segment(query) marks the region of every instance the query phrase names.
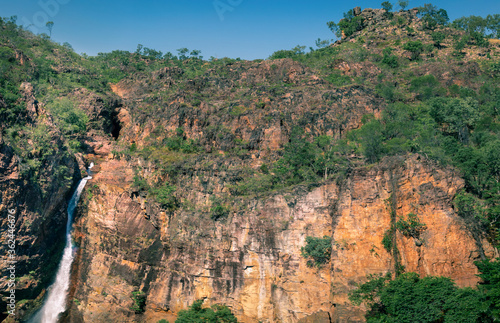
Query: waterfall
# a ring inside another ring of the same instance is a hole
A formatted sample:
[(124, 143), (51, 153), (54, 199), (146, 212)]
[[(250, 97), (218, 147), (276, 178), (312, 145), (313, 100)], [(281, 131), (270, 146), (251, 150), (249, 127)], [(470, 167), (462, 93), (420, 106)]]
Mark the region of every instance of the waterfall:
[(92, 178), (91, 176), (90, 170), (94, 165), (92, 162), (87, 170), (88, 176), (81, 180), (70, 201), (67, 210), (68, 218), (66, 228), (66, 243), (63, 254), (56, 276), (55, 282), (48, 288), (48, 296), (42, 308), (30, 321), (32, 323), (56, 323), (58, 319), (59, 314), (65, 311), (67, 294), (69, 288), (70, 278), (70, 271), (72, 263), (74, 259), (74, 248), (71, 237), (71, 232), (74, 212), (78, 203), (81, 194), (88, 180)]

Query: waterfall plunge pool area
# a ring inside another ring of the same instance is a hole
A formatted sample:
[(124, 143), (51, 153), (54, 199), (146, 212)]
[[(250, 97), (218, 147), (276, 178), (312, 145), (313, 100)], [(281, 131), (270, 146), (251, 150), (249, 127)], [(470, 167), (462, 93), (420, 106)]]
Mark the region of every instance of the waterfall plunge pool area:
[(92, 162), (87, 171), (88, 176), (82, 179), (79, 183), (68, 204), (67, 213), (68, 217), (66, 227), (66, 243), (54, 282), (48, 289), (48, 295), (45, 299), (44, 303), (40, 310), (29, 320), (29, 323), (57, 323), (60, 314), (66, 310), (66, 302), (70, 281), (70, 273), (76, 250), (71, 238), (73, 218), (75, 210), (83, 190), (88, 180), (92, 179), (91, 170), (94, 165)]

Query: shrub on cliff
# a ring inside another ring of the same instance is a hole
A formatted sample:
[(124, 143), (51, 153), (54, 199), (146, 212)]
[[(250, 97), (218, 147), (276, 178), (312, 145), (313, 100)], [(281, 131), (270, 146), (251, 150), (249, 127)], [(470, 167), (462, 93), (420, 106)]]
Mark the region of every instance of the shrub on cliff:
[(156, 188), (150, 189), (150, 193), (154, 196), (155, 200), (159, 203), (164, 207), (168, 209), (174, 209), (178, 207), (178, 202), (176, 196), (175, 197), (176, 187), (165, 182), (164, 184)]
[(444, 39), (446, 38), (446, 34), (445, 34), (441, 32), (433, 32), (431, 35), (432, 38), (434, 42), (434, 46), (438, 47), (436, 48), (441, 48), (441, 44)]
[(213, 204), (212, 205), (210, 209), (210, 218), (215, 221), (225, 218), (229, 215), (230, 211), (228, 207), (221, 198), (218, 198), (214, 197), (212, 198), (211, 199)]
[(183, 310), (179, 311), (178, 316), (175, 322), (178, 323), (237, 323), (237, 320), (228, 307), (223, 305), (214, 305), (210, 308), (201, 308), (204, 301), (203, 299), (199, 299), (194, 302), (189, 308), (188, 310)]
[(399, 63), (397, 57), (394, 55), (392, 55), (393, 48), (389, 47), (388, 47), (383, 50), (383, 52), (384, 56), (381, 62), (387, 65), (392, 68), (397, 68), (399, 67)]
[(316, 266), (319, 267), (329, 261), (331, 256), (332, 244), (332, 238), (327, 236), (322, 237), (324, 238), (319, 238), (308, 236), (306, 239), (306, 246), (301, 247), (301, 255), (305, 258), (312, 258), (313, 261), (309, 260), (306, 265), (310, 267)]
[(403, 217), (397, 221), (395, 225), (397, 230), (401, 232), (404, 236), (409, 237), (417, 238), (418, 239), (421, 233), (426, 230), (426, 225), (420, 222), (419, 218), (415, 214), (411, 213), (404, 217)]
[(439, 82), (434, 75), (425, 75), (423, 76), (417, 77), (411, 80), (410, 91), (417, 93), (417, 98), (421, 100), (427, 100), (437, 96), (446, 96), (446, 90), (441, 86)]
[(147, 297), (145, 293), (141, 291), (136, 291), (132, 292), (132, 298), (134, 302), (131, 308), (130, 309), (139, 314), (144, 312), (144, 309)]
[(313, 181), (317, 179), (320, 172), (319, 166), (316, 162), (318, 158), (318, 151), (316, 146), (305, 138), (302, 130), (295, 126), (290, 137), (290, 142), (286, 145), (283, 151), (283, 157), (275, 163), (272, 170), (275, 175), (273, 180), (275, 185), (284, 187), (297, 184), (304, 181)]

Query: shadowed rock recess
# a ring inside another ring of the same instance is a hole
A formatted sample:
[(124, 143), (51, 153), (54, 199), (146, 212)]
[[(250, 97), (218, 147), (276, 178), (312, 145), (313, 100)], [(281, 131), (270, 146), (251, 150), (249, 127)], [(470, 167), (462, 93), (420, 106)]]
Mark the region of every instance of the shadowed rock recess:
[[(69, 48), (24, 30), (7, 18), (0, 20), (0, 58), (6, 81), (0, 80), (0, 207), (1, 255), (7, 255), (8, 210), (16, 209), (16, 286), (17, 316), (5, 314), (9, 269), (7, 263), (0, 264), (3, 322), (24, 322), (38, 310), (55, 275), (64, 245), (67, 202), (90, 162), (95, 164), (76, 211), (73, 235), (77, 247), (66, 310), (60, 322), (173, 322), (197, 300), (204, 299), (203, 306), (226, 305), (240, 322), (365, 322), (366, 305), (356, 306), (347, 297), (372, 274), (415, 272), (421, 276), (449, 276), (460, 287), (476, 287), (480, 280), (475, 261), (498, 257), (500, 218), (498, 204), (499, 165), (499, 45), (452, 25), (433, 24), (416, 9), (391, 13), (381, 9), (354, 9), (343, 22), (362, 22), (336, 43), (304, 53), (301, 48), (279, 51), (266, 60), (214, 59), (160, 55), (149, 49), (133, 53), (118, 51), (93, 57), (77, 55)], [(308, 256), (305, 248), (312, 237), (332, 242), (317, 258)], [(395, 224), (412, 216), (418, 219), (418, 233), (406, 232)]]

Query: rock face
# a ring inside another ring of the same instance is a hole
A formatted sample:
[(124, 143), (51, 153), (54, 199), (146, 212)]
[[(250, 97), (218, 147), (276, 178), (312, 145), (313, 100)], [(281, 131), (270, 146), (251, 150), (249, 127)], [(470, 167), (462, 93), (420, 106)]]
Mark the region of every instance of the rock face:
[[(210, 218), (211, 199), (223, 194), (231, 195), (231, 185), (245, 177), (241, 167), (256, 168), (279, 155), (278, 151), (289, 141), (292, 128), (298, 126), (313, 136), (326, 135), (342, 139), (347, 131), (358, 128), (365, 113), (379, 116), (385, 104), (372, 90), (363, 86), (332, 87), (320, 80), (307, 68), (289, 59), (260, 62), (236, 62), (192, 80), (181, 80), (182, 69), (165, 68), (149, 75), (138, 75), (112, 87), (123, 101), (116, 111), (120, 126), (119, 143), (131, 149), (139, 149), (156, 140), (160, 144), (148, 152), (159, 158), (157, 163), (128, 155), (108, 154), (109, 149), (94, 149), (95, 174), (83, 196), (76, 224), (75, 238), (80, 247), (73, 269), (72, 287), (64, 322), (156, 322), (162, 318), (174, 322), (177, 314), (198, 299), (205, 299), (204, 305), (226, 304), (241, 322), (332, 322), (363, 321), (363, 308), (353, 307), (348, 300), (348, 293), (369, 274), (382, 274), (402, 267), (423, 275), (443, 275), (453, 278), (461, 286), (473, 286), (477, 281), (477, 270), (473, 263), (483, 254), (494, 256), (494, 249), (485, 241), (476, 241), (454, 210), (452, 200), (464, 182), (450, 169), (443, 169), (419, 155), (409, 155), (384, 159), (375, 166), (358, 167), (355, 162), (344, 177), (261, 197), (235, 198), (228, 218), (216, 221)], [(139, 187), (133, 185), (136, 174), (153, 182), (176, 182), (176, 198), (182, 201), (182, 208), (162, 209)], [(407, 237), (396, 230), (393, 237), (399, 252), (387, 251), (381, 241), (395, 220), (406, 217), (411, 212), (427, 227), (418, 238)], [(332, 251), (330, 261), (320, 267), (310, 267), (300, 251), (308, 237), (332, 237)], [(188, 155), (161, 150), (166, 138), (171, 138), (180, 127), (184, 141), (194, 139), (210, 154)], [(368, 65), (333, 63), (346, 74), (354, 75)], [(131, 309), (135, 303), (133, 292), (142, 291), (146, 297), (145, 307), (137, 313)], [(175, 179), (163, 174), (159, 162), (175, 169)], [(247, 151), (242, 156), (230, 158), (238, 144)], [(276, 81), (294, 85), (279, 91), (272, 84)], [(169, 89), (180, 82), (182, 90), (170, 93)], [(151, 101), (161, 106), (152, 113)], [(249, 90), (241, 89), (240, 84), (252, 85)], [(157, 95), (158, 90), (167, 91), (168, 95)], [(379, 72), (372, 66), (374, 76)], [(177, 158), (188, 158), (176, 163)]]
[[(123, 98), (124, 108), (120, 110), (118, 116), (123, 128), (119, 139), (128, 143), (136, 143), (139, 148), (161, 129), (162, 135), (175, 132), (177, 128), (182, 128), (187, 139), (197, 140), (204, 146), (206, 151), (229, 151), (237, 146), (234, 142), (241, 141), (241, 148), (255, 152), (260, 158), (269, 151), (278, 151), (288, 140), (293, 127), (298, 125), (312, 135), (324, 134), (339, 138), (350, 130), (358, 128), (364, 115), (371, 114), (378, 116), (385, 104), (371, 88), (355, 85), (336, 88), (315, 76), (310, 69), (291, 59), (280, 59), (271, 61), (255, 62), (239, 62), (225, 67), (222, 71), (217, 70), (206, 72), (211, 76), (189, 80), (178, 81), (179, 70), (167, 67), (152, 75), (139, 75), (132, 79), (125, 79), (113, 87), (115, 93)], [(169, 96), (158, 96), (155, 91), (168, 90), (176, 82), (183, 85), (183, 90)], [(151, 99), (163, 108), (151, 112)], [(276, 82), (291, 85), (284, 89), (275, 87)], [(199, 94), (203, 100), (195, 103), (190, 99)], [(251, 89), (243, 89), (240, 84), (251, 85)], [(222, 77), (218, 74), (229, 74), (231, 78)]]
[(414, 9), (403, 11), (396, 12), (388, 14), (385, 9), (378, 9), (366, 8), (362, 10), (360, 7), (355, 7), (352, 12), (354, 16), (362, 18), (362, 24), (359, 28), (357, 32), (352, 35), (348, 37), (343, 36), (343, 39), (347, 39), (347, 40), (355, 38), (359, 31), (363, 29), (371, 29), (373, 30), (382, 28), (381, 24), (386, 22), (390, 22), (393, 18), (395, 16), (400, 19), (403, 19), (404, 23), (408, 23), (415, 20), (418, 20), (417, 14), (419, 10)]
[[(7, 256), (15, 250), (15, 284), (17, 305), (15, 318), (22, 322), (24, 316), (35, 308), (42, 299), (44, 288), (51, 283), (60, 259), (65, 236), (67, 200), (71, 195), (72, 187), (80, 177), (80, 171), (74, 158), (65, 153), (60, 134), (52, 124), (43, 107), (39, 106), (33, 95), (33, 87), (28, 83), (23, 83), (21, 88), (27, 108), (24, 116), (31, 128), (43, 123), (52, 150), (48, 155), (48, 162), (42, 164), (30, 172), (29, 166), (25, 165), (14, 148), (0, 137), (0, 252), (3, 260), (0, 265), (0, 287), (2, 291), (0, 305), (2, 309), (0, 320), (7, 318), (5, 296), (10, 296), (6, 292), (10, 283), (11, 264), (6, 261), (11, 259)], [(33, 155), (37, 155), (36, 148), (33, 144)], [(14, 223), (14, 229), (9, 231), (9, 225)], [(15, 245), (8, 241), (14, 239)], [(0, 108), (4, 104), (0, 101)], [(20, 137), (24, 134), (20, 131)]]
[[(100, 164), (100, 171), (89, 184), (94, 188), (90, 197), (87, 192), (87, 202), (80, 210), (76, 236), (80, 244), (79, 256), (75, 269), (73, 293), (69, 321), (99, 322), (103, 321), (140, 322), (155, 322), (163, 318), (173, 320), (177, 311), (187, 308), (195, 299), (206, 298), (205, 304), (226, 303), (241, 322), (299, 322), (362, 321), (362, 312), (349, 304), (347, 294), (369, 274), (385, 273), (394, 270), (394, 257), (382, 247), (383, 234), (390, 226), (389, 197), (395, 196), (397, 217), (415, 213), (426, 226), (419, 243), (398, 233), (396, 239), (400, 254), (400, 262), (408, 270), (424, 275), (443, 275), (451, 277), (461, 286), (471, 286), (477, 282), (477, 271), (472, 261), (479, 259), (478, 246), (452, 208), (451, 199), (464, 182), (450, 170), (442, 169), (418, 155), (386, 158), (377, 166), (354, 169), (343, 183), (325, 183), (312, 189), (298, 188), (292, 193), (254, 200), (246, 204), (246, 212), (231, 215), (225, 223), (211, 221), (206, 214), (186, 211), (169, 213), (160, 212), (155, 226), (149, 219), (143, 198), (130, 193), (133, 173), (127, 161), (103, 160)], [(331, 262), (319, 268), (309, 268), (300, 253), (307, 236), (322, 237), (326, 235), (333, 237)], [(136, 315), (130, 308), (133, 304), (131, 293), (137, 289), (147, 294), (145, 313)], [(490, 257), (494, 250), (483, 240), (482, 247)]]
[[(412, 78), (433, 74), (443, 91), (453, 85), (487, 96), (487, 84), (477, 81), (486, 65), (475, 61), (477, 57), (496, 57), (498, 47), (464, 49), (464, 62), (442, 60), (455, 49), (451, 41), (464, 33), (455, 29), (435, 52), (431, 35), (413, 10), (389, 14), (384, 10), (355, 8), (352, 13), (360, 23), (358, 31), (329, 47), (310, 54), (306, 60), (286, 58), (250, 61), (224, 59), (153, 59), (138, 53), (114, 53), (109, 64), (85, 58), (80, 66), (58, 49), (52, 49), (54, 77), (40, 89), (27, 82), (20, 84), (20, 97), (15, 104), (21, 126), (4, 131), (4, 120), (0, 120), (0, 253), (6, 257), (9, 248), (6, 240), (10, 209), (15, 211), (18, 317), (0, 318), (5, 323), (24, 321), (39, 305), (56, 272), (64, 242), (67, 201), (87, 164), (94, 161), (94, 177), (86, 186), (76, 216), (74, 237), (79, 248), (73, 267), (67, 311), (63, 315), (61, 322), (157, 322), (163, 318), (172, 322), (197, 299), (204, 299), (204, 306), (226, 304), (241, 322), (362, 322), (365, 309), (351, 306), (347, 295), (370, 274), (405, 271), (452, 277), (459, 286), (474, 286), (478, 280), (475, 259), (498, 256), (496, 250), (476, 234), (471, 234), (453, 207), (453, 198), (465, 183), (452, 169), (443, 168), (421, 156), (412, 154), (386, 158), (368, 167), (361, 156), (368, 146), (354, 137), (371, 136), (356, 130), (374, 118), (381, 119), (388, 104), (395, 109), (401, 101), (418, 107), (420, 93), (414, 89)], [(88, 121), (86, 134), (67, 133), (50, 106), (56, 92), (86, 114)], [(331, 253), (326, 263), (316, 267), (302, 255), (308, 237), (331, 238)], [(308, 164), (317, 155), (321, 167), (297, 168), (297, 172), (310, 172), (289, 181), (276, 175), (294, 158)], [(424, 41), (428, 60), (406, 63), (403, 43), (409, 39)], [(425, 228), (418, 236), (409, 236), (393, 228), (395, 223), (413, 213)], [(0, 308), (5, 308), (9, 263), (0, 263)], [(393, 56), (406, 70), (385, 66), (386, 48), (394, 45)], [(16, 52), (20, 66), (38, 61)], [(294, 51), (277, 51), (272, 57), (302, 57), (290, 53)], [(128, 75), (116, 84), (108, 84), (111, 75)], [(78, 88), (68, 89), (68, 80), (78, 80)], [(0, 110), (13, 103), (0, 97)], [(301, 151), (301, 146), (315, 150), (313, 155)], [(218, 206), (224, 215), (213, 215)], [(100, 63), (108, 65), (99, 75)], [(146, 297), (142, 307), (137, 295)], [(393, 247), (386, 247), (388, 235)]]

